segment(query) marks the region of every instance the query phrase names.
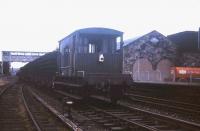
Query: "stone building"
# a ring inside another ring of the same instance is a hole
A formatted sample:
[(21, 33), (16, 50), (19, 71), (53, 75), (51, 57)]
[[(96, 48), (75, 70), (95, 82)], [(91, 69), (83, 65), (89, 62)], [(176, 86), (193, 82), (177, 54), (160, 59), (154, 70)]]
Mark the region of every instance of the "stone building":
[(170, 68), (175, 65), (174, 64), (176, 60), (176, 46), (166, 37), (160, 33), (156, 31), (153, 31), (143, 36), (131, 41), (129, 40), (124, 42), (125, 44), (123, 51), (123, 72), (126, 73), (132, 74), (132, 77), (134, 81), (150, 81), (154, 82), (158, 81), (165, 81), (169, 79), (170, 77)]
[[(175, 64), (176, 66), (189, 67), (200, 67), (200, 44), (198, 40), (198, 36), (200, 41), (200, 33), (196, 32), (198, 31), (183, 31), (185, 32), (180, 32), (175, 34), (169, 35), (168, 38), (169, 39), (175, 44), (176, 44), (177, 48), (177, 60)], [(199, 34), (199, 37), (198, 35)]]
[(0, 75), (3, 74), (2, 69), (2, 62), (0, 60)]

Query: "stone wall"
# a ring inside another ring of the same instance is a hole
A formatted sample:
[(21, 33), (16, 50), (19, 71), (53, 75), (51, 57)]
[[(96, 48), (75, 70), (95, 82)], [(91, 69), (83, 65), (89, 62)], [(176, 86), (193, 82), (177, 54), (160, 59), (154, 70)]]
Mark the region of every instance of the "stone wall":
[[(158, 32), (157, 31), (153, 31), (149, 33), (127, 44), (124, 48), (124, 52), (123, 57), (124, 57), (123, 62), (123, 69), (124, 73), (130, 73), (134, 76), (133, 77), (134, 80), (138, 79), (138, 75), (135, 72), (137, 67), (138, 61), (139, 60), (140, 62), (143, 61), (143, 63), (139, 65), (141, 66), (140, 69), (147, 73), (146, 76), (144, 73), (140, 72), (142, 74), (139, 74), (140, 80), (149, 80), (154, 81), (155, 79), (158, 80), (162, 81), (164, 78), (161, 77), (161, 72), (163, 72), (163, 74), (169, 74), (170, 70), (171, 65), (172, 66), (176, 59), (176, 49), (175, 45), (164, 36)], [(158, 66), (160, 62), (160, 61), (165, 60), (169, 61), (166, 68), (161, 68), (161, 66)], [(147, 66), (148, 68), (147, 72), (146, 70)], [(159, 67), (159, 70), (156, 69)], [(152, 73), (149, 72), (154, 72)]]
[(170, 71), (172, 66), (173, 68), (174, 64), (175, 63), (173, 63), (167, 59), (164, 59), (162, 60), (158, 63), (156, 71), (158, 71), (160, 74), (160, 79), (158, 80), (163, 81), (167, 81), (172, 80), (171, 76), (171, 72)]
[(197, 67), (200, 67), (200, 53), (183, 53), (180, 57), (180, 66)]
[(134, 80), (139, 81), (166, 81), (170, 80), (171, 75), (170, 73), (170, 69), (173, 65), (174, 67), (173, 63), (172, 63), (168, 60), (167, 59), (161, 60), (157, 66), (157, 69), (155, 70), (152, 69), (152, 64), (149, 62), (150, 61), (144, 58), (143, 58), (136, 60), (136, 61), (133, 66), (132, 74), (132, 78), (133, 76)]

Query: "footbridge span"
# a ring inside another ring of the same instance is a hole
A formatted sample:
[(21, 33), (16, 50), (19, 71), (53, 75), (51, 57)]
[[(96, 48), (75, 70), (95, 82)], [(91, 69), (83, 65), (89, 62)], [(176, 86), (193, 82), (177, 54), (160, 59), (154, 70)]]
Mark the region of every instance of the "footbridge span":
[(30, 62), (42, 56), (47, 53), (49, 52), (37, 52), (21, 51), (2, 51), (2, 55), (1, 70), (0, 70), (2, 74), (6, 74), (6, 72), (9, 72), (10, 63), (15, 62)]

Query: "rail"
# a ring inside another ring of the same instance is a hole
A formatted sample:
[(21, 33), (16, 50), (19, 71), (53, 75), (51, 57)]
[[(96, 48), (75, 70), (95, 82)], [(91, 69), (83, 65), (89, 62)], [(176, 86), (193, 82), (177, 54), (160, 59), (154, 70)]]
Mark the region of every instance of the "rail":
[[(173, 108), (181, 110), (188, 111), (193, 113), (197, 113), (200, 114), (200, 105), (196, 105), (194, 104), (181, 102), (169, 100), (156, 98), (151, 97), (147, 96), (138, 95), (132, 94), (124, 94), (129, 98), (131, 98), (131, 100), (144, 102), (146, 103), (155, 104), (159, 105)], [(192, 109), (195, 108), (196, 108), (196, 110)]]
[[(138, 107), (133, 107), (131, 104), (123, 102), (119, 101), (121, 102), (118, 102), (118, 105), (122, 107), (126, 108), (132, 111), (137, 112), (140, 114), (140, 113), (145, 115), (147, 117), (143, 120), (145, 121), (146, 118), (150, 118), (152, 117), (153, 119), (157, 119), (159, 124), (159, 121), (162, 121), (172, 125), (175, 123), (181, 127), (181, 128), (189, 130), (198, 131), (199, 128), (200, 130), (200, 124), (199, 124), (192, 122), (187, 121), (175, 118), (165, 115), (164, 115), (157, 113), (142, 109), (141, 109)], [(138, 119), (133, 123), (137, 123), (139, 127), (140, 125), (148, 128), (145, 129), (149, 128), (149, 131), (152, 127), (153, 126), (144, 125), (142, 120), (140, 124)], [(109, 102), (110, 101), (106, 99), (101, 97), (93, 96), (92, 96), (93, 98), (98, 99), (100, 100)], [(156, 126), (155, 125), (153, 130), (156, 129), (157, 131), (161, 131), (157, 128), (159, 128), (159, 125)], [(132, 116), (136, 116), (134, 115), (129, 115), (130, 117)], [(116, 116), (118, 115), (117, 113)], [(143, 116), (138, 116), (141, 117)], [(122, 112), (121, 114), (123, 114)], [(150, 121), (149, 123), (151, 123)], [(133, 120), (134, 122), (134, 119)]]
[(72, 130), (75, 131), (79, 130), (77, 131), (81, 131), (83, 130), (77, 127), (79, 126), (76, 125), (71, 121), (64, 116), (62, 115), (64, 114), (62, 114), (56, 110), (46, 102), (39, 96), (29, 88), (29, 90), (38, 101), (46, 108), (60, 120), (67, 126)]
[(37, 130), (38, 131), (42, 131), (42, 130), (37, 122), (34, 117), (29, 108), (26, 100), (25, 99), (23, 91), (23, 87), (21, 87), (20, 91), (21, 89), (21, 91), (23, 102), (28, 113), (35, 126)]
[[(87, 102), (90, 104), (85, 105), (84, 108), (89, 108), (85, 110), (80, 110), (82, 108), (81, 106), (74, 110), (79, 110), (81, 111), (77, 111), (81, 114), (84, 115), (90, 119), (94, 119), (95, 122), (102, 124), (101, 122), (108, 121), (110, 121), (106, 119), (109, 118), (113, 120), (111, 121), (117, 121), (122, 123), (126, 123), (130, 126), (134, 126), (145, 129), (153, 131), (159, 131), (163, 130), (160, 128), (164, 128), (174, 130), (177, 128), (180, 129), (193, 129), (197, 131), (200, 127), (200, 126), (191, 122), (183, 121), (185, 120), (176, 119), (163, 115), (162, 115), (145, 110), (139, 109), (140, 108), (135, 108), (130, 105), (120, 102), (119, 101), (119, 106), (116, 105), (109, 109), (105, 109), (106, 105), (111, 105), (109, 104), (97, 104), (100, 103), (95, 100), (94, 101), (92, 105), (91, 102)], [(110, 102), (107, 99), (100, 97), (101, 100)], [(110, 128), (117, 123), (110, 123)], [(99, 99), (98, 97), (92, 96), (92, 98), (97, 98)], [(105, 123), (105, 125), (109, 125), (109, 123)], [(105, 115), (108, 118), (104, 118)], [(121, 126), (127, 126), (122, 124)], [(178, 125), (174, 124), (177, 123)], [(101, 105), (101, 107), (98, 106)], [(72, 97), (75, 98), (77, 97)]]
[(4, 89), (0, 90), (0, 98), (1, 96), (9, 87), (13, 86), (13, 83), (11, 83), (6, 85), (0, 86)]
[(160, 114), (145, 110), (134, 107), (133, 107), (130, 105), (128, 105), (124, 103), (120, 102), (119, 104), (122, 106), (127, 107), (130, 109), (135, 110), (146, 113), (152, 115), (153, 115), (161, 119), (168, 121), (170, 121), (183, 126), (183, 127), (186, 126), (189, 128), (194, 129), (192, 128), (199, 129), (200, 129), (200, 124), (199, 124), (192, 122), (187, 121), (175, 118), (174, 118), (170, 116)]

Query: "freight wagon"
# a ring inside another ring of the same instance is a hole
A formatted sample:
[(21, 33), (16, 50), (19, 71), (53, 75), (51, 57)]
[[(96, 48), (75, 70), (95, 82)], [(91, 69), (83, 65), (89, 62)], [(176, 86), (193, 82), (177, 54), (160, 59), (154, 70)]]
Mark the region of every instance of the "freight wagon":
[[(52, 88), (57, 89), (61, 89), (67, 91), (71, 93), (75, 93), (83, 96), (83, 98), (87, 98), (91, 95), (101, 95), (109, 97), (112, 102), (115, 103), (123, 96), (124, 91), (132, 81), (131, 75), (126, 74), (122, 74), (123, 46), (123, 32), (118, 31), (113, 29), (103, 28), (87, 28), (83, 29), (80, 29), (72, 33), (59, 41), (59, 50), (53, 53), (50, 53), (28, 64), (20, 70), (19, 76), (23, 79), (27, 81), (31, 81), (36, 84), (44, 85), (48, 85), (52, 84)], [(117, 43), (118, 38), (121, 42)]]
[(174, 81), (183, 81), (181, 80), (186, 81), (192, 81), (190, 80), (200, 78), (200, 68), (196, 67), (172, 67), (171, 70), (171, 75)]

